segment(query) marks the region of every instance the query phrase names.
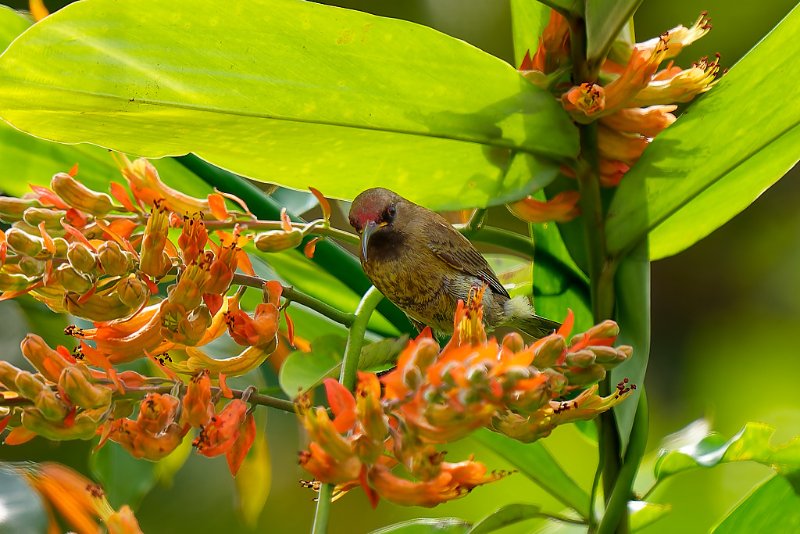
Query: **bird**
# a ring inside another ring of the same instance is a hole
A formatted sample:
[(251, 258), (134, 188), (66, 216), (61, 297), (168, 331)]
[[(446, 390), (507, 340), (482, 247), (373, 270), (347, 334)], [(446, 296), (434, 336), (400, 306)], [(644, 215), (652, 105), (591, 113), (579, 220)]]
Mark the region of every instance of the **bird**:
[(511, 298), (486, 260), (465, 237), (439, 214), (412, 202), (386, 188), (371, 188), (362, 192), (353, 200), (349, 213), (349, 223), (360, 236), (360, 260), (365, 273), (375, 287), (406, 314), (419, 331), (427, 325), (440, 336), (453, 333), (453, 320), (459, 300), (466, 302), (470, 292), (483, 288), (484, 323), (489, 331), (501, 326), (519, 330), (537, 339), (551, 334), (560, 327), (560, 323), (536, 315), (532, 306), (524, 295)]

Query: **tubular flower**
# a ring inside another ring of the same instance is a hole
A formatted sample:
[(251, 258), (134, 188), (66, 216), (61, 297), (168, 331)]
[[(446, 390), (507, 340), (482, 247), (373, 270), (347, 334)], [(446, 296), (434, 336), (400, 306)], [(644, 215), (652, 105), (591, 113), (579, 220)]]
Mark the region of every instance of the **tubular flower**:
[(53, 511), (73, 530), (81, 533), (99, 531), (103, 523), (110, 534), (142, 534), (138, 523), (130, 508), (126, 504), (116, 512), (108, 502), (101, 487), (70, 468), (56, 463), (46, 462), (17, 468), (37, 493), (39, 493), (48, 505), (50, 524), (49, 531), (61, 531)]
[(208, 233), (205, 225), (203, 221), (203, 212), (197, 212), (189, 216), (184, 216), (184, 220), (182, 232), (178, 240), (178, 244), (181, 250), (184, 263), (189, 264), (195, 261), (204, 249), (208, 240)]
[(145, 227), (140, 256), (140, 263), (139, 267), (142, 272), (155, 279), (160, 279), (168, 272), (172, 265), (171, 260), (165, 249), (167, 242), (167, 237), (169, 226), (169, 221), (167, 209), (161, 199), (156, 199), (153, 203), (150, 216)]
[(200, 433), (193, 443), (199, 453), (209, 457), (225, 454), (231, 473), (235, 476), (255, 438), (256, 429), (253, 415), (247, 413), (247, 401), (240, 399), (232, 399), (221, 412), (212, 416), (206, 425), (201, 426)]
[(517, 217), (525, 221), (537, 223), (550, 221), (559, 222), (567, 222), (572, 220), (580, 214), (578, 203), (580, 196), (578, 192), (570, 190), (559, 193), (551, 199), (547, 201), (540, 201), (530, 197), (507, 205), (509, 211)]
[(600, 66), (598, 79), (581, 83), (564, 90), (563, 85), (570, 82), (558, 69), (568, 63), (568, 34), (565, 23), (560, 22), (554, 11), (535, 54), (527, 54), (520, 68), (521, 73), (532, 82), (545, 86), (556, 92), (563, 106), (575, 122), (586, 124), (600, 120), (606, 129), (600, 134), (601, 186), (612, 187), (618, 185), (623, 175), (636, 162), (647, 145), (654, 137), (676, 120), (672, 113), (677, 108), (670, 104), (687, 102), (712, 87), (719, 72), (719, 58), (712, 60), (703, 58), (685, 70), (670, 63), (660, 71), (661, 63), (678, 55), (682, 49), (708, 33), (711, 25), (706, 12), (702, 13), (691, 27), (678, 26), (653, 39), (631, 45), (619, 40), (615, 43), (610, 55)]
[(623, 382), (613, 396), (599, 397), (595, 383), (604, 377), (607, 370), (626, 360), (632, 352), (629, 346), (612, 347), (620, 329), (610, 320), (570, 337), (574, 320), (571, 311), (560, 330), (527, 346), (519, 334), (511, 333), (501, 342), (487, 336), (482, 323), (482, 290), (475, 290), (457, 307), (452, 338), (442, 351), (426, 329), (400, 353), (396, 368), (379, 379), (372, 373), (359, 373), (355, 396), (335, 380), (327, 379), (324, 383), (333, 418), (323, 408), (311, 408), (306, 397), (298, 401), (298, 414), (309, 436), (309, 447), (300, 454), (300, 464), (320, 481), (337, 484), (338, 494), (361, 485), (374, 504), (379, 496), (400, 504), (430, 506), (464, 495), (478, 485), (500, 479), (505, 473), (487, 473), (485, 466), (471, 459), (458, 463), (448, 463), (434, 445), (458, 440), (481, 426), (527, 442), (547, 436), (558, 424), (592, 418), (625, 399), (634, 387)]
[(256, 347), (269, 345), (275, 343), (278, 326), (279, 314), (277, 306), (271, 302), (264, 302), (257, 305), (252, 317), (240, 309), (236, 300), (226, 314), (225, 319), (230, 336), (240, 345)]
[(183, 408), (182, 415), (183, 421), (193, 427), (201, 427), (207, 424), (209, 420), (214, 414), (214, 405), (212, 401), (211, 382), (208, 370), (202, 370), (193, 376), (188, 384), (186, 393), (182, 400)]

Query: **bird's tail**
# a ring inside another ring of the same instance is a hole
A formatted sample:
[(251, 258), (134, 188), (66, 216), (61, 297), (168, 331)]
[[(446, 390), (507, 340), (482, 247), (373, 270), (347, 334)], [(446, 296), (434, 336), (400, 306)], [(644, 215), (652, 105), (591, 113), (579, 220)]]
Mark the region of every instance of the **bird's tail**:
[(504, 324), (516, 328), (537, 339), (544, 337), (551, 334), (560, 328), (561, 324), (537, 315), (525, 296), (518, 296), (508, 300), (504, 304), (504, 309), (506, 316)]

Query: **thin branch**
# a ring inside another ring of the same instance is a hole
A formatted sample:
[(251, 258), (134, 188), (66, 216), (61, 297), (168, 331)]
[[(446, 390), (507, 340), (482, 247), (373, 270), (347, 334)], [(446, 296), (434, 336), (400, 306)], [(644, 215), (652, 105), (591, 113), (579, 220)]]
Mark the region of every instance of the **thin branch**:
[[(288, 300), (299, 304), (318, 312), (336, 322), (348, 327), (352, 325), (356, 317), (354, 314), (343, 312), (331, 306), (324, 302), (299, 291), (290, 286), (283, 286), (283, 296)], [(260, 277), (236, 273), (233, 279), (233, 284), (261, 289), (265, 286), (266, 280)]]
[[(126, 387), (125, 392), (121, 394), (114, 392), (113, 396), (115, 400), (129, 398), (141, 398), (151, 393), (159, 393), (163, 394), (172, 392), (174, 388), (174, 382), (168, 385), (148, 386)], [(257, 393), (253, 393), (247, 401), (252, 404), (265, 406), (292, 413), (295, 413), (295, 404), (291, 401)], [(12, 398), (0, 398), (0, 407), (21, 407), (33, 405), (32, 401), (23, 397), (14, 397)], [(241, 398), (246, 390), (231, 390), (234, 398)], [(212, 387), (212, 394), (217, 396), (220, 392), (220, 388), (216, 387)], [(186, 386), (181, 384), (181, 389), (185, 390)]]

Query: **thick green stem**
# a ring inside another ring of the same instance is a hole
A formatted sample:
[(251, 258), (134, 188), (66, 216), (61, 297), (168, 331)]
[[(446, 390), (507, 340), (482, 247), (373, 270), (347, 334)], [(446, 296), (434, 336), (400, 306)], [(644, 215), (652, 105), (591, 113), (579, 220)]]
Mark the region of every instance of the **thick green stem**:
[(628, 531), (628, 524), (626, 519), (628, 511), (627, 504), (632, 495), (632, 486), (646, 448), (648, 429), (648, 410), (646, 397), (644, 389), (640, 395), (631, 433), (623, 464), (619, 472), (615, 485), (607, 502), (606, 510), (598, 529), (598, 534), (610, 534), (614, 532)]
[[(339, 380), (341, 384), (351, 391), (355, 389), (359, 361), (364, 338), (369, 320), (373, 312), (384, 297), (373, 285), (363, 296), (355, 312), (355, 318), (349, 330)], [(312, 533), (317, 534), (325, 534), (327, 530), (331, 495), (333, 488), (333, 484), (322, 484), (319, 493)]]
[(379, 303), (384, 297), (373, 285), (363, 296), (355, 312), (355, 319), (350, 328), (346, 344), (340, 376), (340, 382), (348, 389), (352, 391), (355, 387), (359, 360), (367, 325), (371, 315)]

